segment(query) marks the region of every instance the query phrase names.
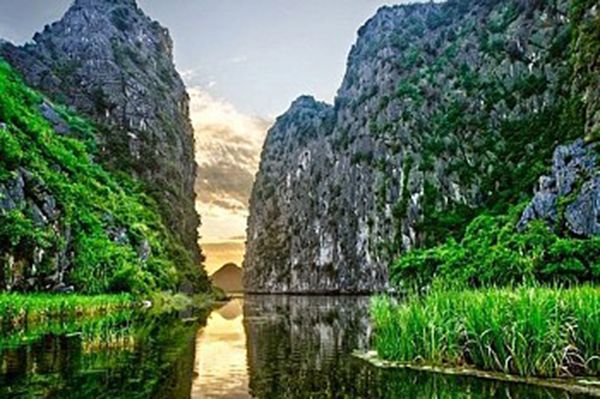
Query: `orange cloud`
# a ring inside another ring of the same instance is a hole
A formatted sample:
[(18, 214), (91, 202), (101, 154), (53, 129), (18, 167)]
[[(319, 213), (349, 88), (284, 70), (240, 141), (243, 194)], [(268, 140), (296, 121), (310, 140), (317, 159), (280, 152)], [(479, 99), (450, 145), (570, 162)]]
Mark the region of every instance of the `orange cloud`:
[[(208, 263), (221, 265), (230, 261), (241, 263), (245, 233), (248, 203), (255, 174), (258, 168), (260, 154), (266, 133), (273, 121), (260, 117), (242, 113), (231, 104), (215, 98), (200, 88), (189, 88), (191, 117), (194, 128), (196, 143), (196, 158), (199, 168), (196, 184), (197, 200), (197, 208), (202, 217), (201, 241)], [(236, 249), (224, 250), (211, 244), (231, 243), (236, 242)], [(231, 237), (238, 237), (238, 240), (231, 240)]]

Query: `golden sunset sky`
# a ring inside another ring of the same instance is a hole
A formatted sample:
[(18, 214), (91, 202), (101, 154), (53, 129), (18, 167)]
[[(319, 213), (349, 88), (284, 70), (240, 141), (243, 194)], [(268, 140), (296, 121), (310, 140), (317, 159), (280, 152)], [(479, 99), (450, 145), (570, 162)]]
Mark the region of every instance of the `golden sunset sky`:
[(260, 153), (265, 136), (273, 120), (243, 114), (229, 103), (215, 99), (209, 94), (199, 89), (190, 89), (191, 107), (191, 116), (196, 138), (196, 158), (199, 168), (196, 186), (197, 198), (197, 208), (202, 218), (201, 237), (200, 243), (207, 258), (206, 263), (206, 271), (210, 274), (228, 262), (233, 262), (241, 266), (244, 250), (246, 222), (248, 214), (248, 203), (254, 178), (260, 158)]

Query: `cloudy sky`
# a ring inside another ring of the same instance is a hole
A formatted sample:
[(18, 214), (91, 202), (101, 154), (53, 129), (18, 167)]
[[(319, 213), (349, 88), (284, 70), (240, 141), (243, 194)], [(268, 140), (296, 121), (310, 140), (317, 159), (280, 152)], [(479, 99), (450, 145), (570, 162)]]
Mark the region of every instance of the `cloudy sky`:
[[(229, 260), (241, 264), (247, 213), (247, 203), (265, 134), (276, 117), (286, 110), (290, 103), (301, 94), (309, 94), (331, 103), (343, 76), (347, 54), (355, 40), (358, 28), (382, 5), (398, 3), (402, 1), (362, 0), (137, 0), (146, 13), (169, 28), (175, 43), (175, 62), (188, 87), (191, 98), (192, 121), (195, 127), (197, 159), (199, 165), (198, 194), (198, 208), (202, 215), (201, 242), (207, 257), (207, 270), (211, 272)], [(0, 0), (0, 37), (19, 43), (29, 40), (45, 24), (60, 18), (72, 0)]]

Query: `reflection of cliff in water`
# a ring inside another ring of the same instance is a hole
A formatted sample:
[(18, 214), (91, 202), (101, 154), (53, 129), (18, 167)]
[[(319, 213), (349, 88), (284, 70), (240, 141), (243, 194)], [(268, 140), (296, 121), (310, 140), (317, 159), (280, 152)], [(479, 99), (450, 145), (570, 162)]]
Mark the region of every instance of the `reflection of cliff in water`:
[(244, 325), (246, 334), (249, 375), (249, 385), (252, 396), (258, 398), (390, 398), (406, 399), (454, 398), (485, 399), (489, 398), (506, 399), (522, 399), (583, 398), (587, 396), (570, 395), (564, 392), (520, 384), (509, 384), (467, 377), (460, 377), (408, 370), (378, 369), (352, 356), (352, 351), (367, 348), (370, 334), (368, 311), (368, 298), (347, 297), (247, 296), (244, 305)]
[(358, 370), (345, 354), (360, 348), (367, 348), (369, 335), (368, 298), (346, 297), (259, 296), (250, 296), (246, 298), (244, 309), (244, 321), (247, 338), (248, 362), (250, 373), (250, 387), (254, 397), (310, 397), (311, 393), (335, 392), (338, 396), (345, 392), (345, 387), (353, 387)]

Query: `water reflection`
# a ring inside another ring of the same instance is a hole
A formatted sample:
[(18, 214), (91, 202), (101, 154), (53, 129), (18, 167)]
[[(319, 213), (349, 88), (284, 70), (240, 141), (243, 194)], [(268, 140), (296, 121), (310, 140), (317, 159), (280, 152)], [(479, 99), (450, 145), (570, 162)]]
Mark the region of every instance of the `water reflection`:
[(281, 297), (248, 297), (244, 306), (251, 394), (258, 398), (404, 398), (419, 399), (442, 398), (499, 398), (512, 399), (521, 398), (582, 398), (562, 392), (516, 384), (505, 384), (464, 377), (456, 377), (404, 370), (384, 370), (373, 367), (351, 356), (352, 350), (368, 348), (370, 332), (368, 313), (368, 298), (344, 297)]
[(208, 320), (205, 328), (199, 330), (196, 342), (196, 349), (194, 371), (195, 377), (192, 388), (192, 398), (196, 399), (211, 398), (249, 398), (247, 365), (246, 356), (246, 341), (243, 323), (242, 307), (244, 302), (240, 299), (235, 299), (212, 313)]
[[(350, 355), (353, 350), (369, 348), (368, 298), (338, 297), (251, 296), (232, 301), (212, 313), (205, 325), (206, 315), (200, 315), (198, 321), (190, 321), (190, 315), (142, 315), (129, 313), (117, 315), (111, 318), (75, 323), (55, 321), (45, 332), (39, 326), (21, 331), (0, 331), (0, 398), (94, 398), (127, 399), (250, 398), (386, 398), (428, 399), (433, 398), (483, 398), (515, 399), (584, 398), (562, 392), (524, 385), (499, 383), (471, 378), (410, 371), (377, 369)], [(16, 344), (20, 336), (32, 340), (30, 344)]]
[(347, 355), (356, 349), (367, 348), (369, 332), (368, 313), (368, 298), (338, 297), (280, 297), (249, 297), (245, 306), (245, 322), (248, 339), (249, 366), (251, 371), (250, 387), (253, 394), (258, 397), (341, 397), (353, 391), (356, 370), (350, 367), (351, 358)]
[[(136, 315), (130, 313), (77, 323), (57, 321), (55, 326), (48, 326), (49, 332), (42, 334), (37, 329), (33, 335), (36, 339), (31, 344), (13, 345), (16, 341), (11, 332), (6, 338), (4, 330), (0, 334), (0, 376), (0, 398), (109, 398), (113, 399), (150, 398), (188, 398), (192, 383), (195, 337), (199, 322), (184, 321), (175, 315)], [(27, 337), (32, 333), (25, 329), (20, 333)], [(205, 316), (199, 315), (200, 323)]]

